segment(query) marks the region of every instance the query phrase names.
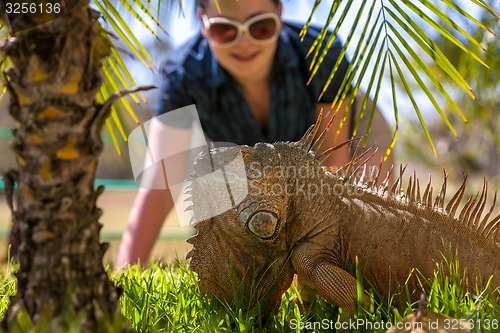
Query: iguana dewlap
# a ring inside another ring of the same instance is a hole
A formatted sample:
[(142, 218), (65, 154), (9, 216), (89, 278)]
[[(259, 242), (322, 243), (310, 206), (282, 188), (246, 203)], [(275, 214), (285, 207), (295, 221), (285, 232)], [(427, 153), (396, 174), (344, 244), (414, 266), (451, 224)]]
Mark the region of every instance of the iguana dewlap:
[[(346, 269), (354, 266), (357, 256), (365, 282), (365, 287), (375, 287), (383, 296), (395, 291), (399, 284), (404, 284), (412, 268), (417, 268), (425, 277), (432, 278), (438, 262), (442, 262), (443, 255), (457, 254), (460, 270), (466, 271), (469, 284), (465, 287), (474, 292), (477, 283), (482, 285), (492, 276), (491, 286), (500, 287), (500, 216), (490, 219), (495, 203), (485, 211), (487, 192), (486, 185), (480, 196), (469, 200), (459, 214), (455, 214), (464, 192), (465, 182), (448, 204), (443, 203), (447, 181), (433, 202), (430, 183), (422, 193), (417, 177), (411, 177), (406, 192), (401, 189), (402, 169), (398, 180), (390, 189), (386, 180), (377, 186), (379, 174), (355, 178), (354, 161), (333, 174), (320, 165), (330, 151), (317, 155), (324, 133), (316, 137), (320, 119), (300, 141), (214, 149), (200, 155), (196, 162), (192, 188), (192, 197), (197, 233), (189, 242), (194, 247), (186, 257), (191, 258), (190, 267), (198, 273), (200, 290), (229, 301), (238, 293), (250, 304), (264, 297), (267, 310), (271, 311), (279, 306), (282, 294), (290, 287), (294, 274), (328, 301), (351, 312), (357, 296), (355, 279)], [(239, 157), (244, 161), (244, 175), (228, 166)], [(414, 274), (408, 285), (418, 298), (421, 289)], [(223, 177), (210, 181), (202, 175), (210, 174), (221, 169)], [(231, 198), (225, 211), (220, 210), (223, 196)], [(236, 198), (246, 187), (248, 193), (242, 198)]]

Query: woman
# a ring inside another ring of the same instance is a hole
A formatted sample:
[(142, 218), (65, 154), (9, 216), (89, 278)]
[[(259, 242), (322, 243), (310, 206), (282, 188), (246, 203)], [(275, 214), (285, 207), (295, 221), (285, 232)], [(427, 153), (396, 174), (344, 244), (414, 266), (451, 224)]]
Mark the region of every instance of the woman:
[[(302, 43), (299, 38), (300, 26), (283, 23), (281, 19), (282, 4), (277, 0), (254, 0), (250, 1), (218, 0), (219, 11), (214, 0), (200, 0), (197, 11), (201, 26), (200, 34), (174, 53), (161, 71), (162, 79), (159, 98), (155, 110), (156, 116), (194, 103), (204, 132), (212, 141), (252, 145), (257, 142), (296, 141), (314, 121), (321, 107), (328, 110), (340, 86), (348, 65), (345, 58), (325, 94), (317, 101), (321, 91), (340, 53), (341, 46), (337, 41), (328, 53), (323, 65), (308, 85), (309, 64), (305, 56), (320, 29), (310, 28)], [(165, 218), (173, 206), (171, 189), (161, 190), (140, 187), (131, 213), (128, 227), (123, 237), (116, 265), (120, 267), (147, 259)], [(167, 137), (152, 129), (149, 140), (153, 145), (189, 145), (191, 124), (188, 117), (181, 117)], [(337, 136), (332, 130), (322, 146), (328, 147), (350, 139), (350, 119), (348, 119)], [(344, 165), (351, 158), (346, 146), (324, 163), (328, 165)], [(180, 163), (178, 168), (169, 171), (169, 178), (177, 171), (181, 180), (185, 167)], [(341, 117), (337, 117), (332, 128), (337, 128)], [(379, 157), (373, 159), (378, 165)], [(339, 111), (342, 116), (344, 107)]]

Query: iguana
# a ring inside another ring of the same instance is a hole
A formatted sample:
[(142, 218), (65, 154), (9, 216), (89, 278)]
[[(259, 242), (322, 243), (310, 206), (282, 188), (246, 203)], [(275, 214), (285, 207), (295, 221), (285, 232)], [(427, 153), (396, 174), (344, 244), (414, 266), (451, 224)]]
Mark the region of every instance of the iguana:
[[(194, 217), (200, 221), (195, 224), (196, 234), (187, 241), (194, 247), (187, 255), (191, 269), (198, 273), (200, 291), (230, 301), (238, 289), (249, 303), (264, 298), (266, 311), (274, 311), (279, 306), (282, 295), (290, 286), (295, 273), (301, 283), (314, 289), (326, 300), (352, 314), (357, 297), (356, 280), (346, 269), (354, 266), (357, 257), (366, 286), (375, 287), (383, 296), (394, 292), (399, 284), (404, 284), (413, 268), (417, 268), (425, 277), (432, 278), (438, 262), (442, 262), (442, 255), (456, 252), (459, 265), (467, 274), (468, 284), (464, 286), (473, 292), (478, 282), (482, 285), (492, 276), (491, 286), (500, 287), (500, 215), (490, 219), (495, 206), (496, 194), (490, 209), (483, 216), (487, 195), (486, 181), (482, 193), (468, 200), (457, 217), (456, 212), (464, 194), (466, 179), (451, 200), (445, 206), (446, 178), (440, 191), (434, 201), (430, 180), (422, 195), (419, 181), (416, 176), (410, 177), (406, 192), (402, 188), (403, 167), (396, 182), (389, 187), (389, 175), (384, 180), (374, 168), (367, 173), (365, 161), (367, 155), (359, 156), (337, 171), (319, 165), (339, 146), (318, 153), (330, 124), (320, 134), (318, 130), (321, 120), (319, 116), (317, 121), (298, 142), (258, 143), (254, 147), (244, 146), (211, 149), (200, 154), (195, 162), (193, 180), (190, 190)], [(227, 210), (221, 213), (217, 206), (223, 193), (233, 195), (247, 185), (248, 193), (243, 200), (232, 200)], [(224, 181), (218, 184), (204, 180), (203, 176), (214, 172), (223, 169)], [(245, 178), (227, 166), (238, 157), (244, 161)], [(418, 298), (421, 289), (415, 273), (407, 284)]]

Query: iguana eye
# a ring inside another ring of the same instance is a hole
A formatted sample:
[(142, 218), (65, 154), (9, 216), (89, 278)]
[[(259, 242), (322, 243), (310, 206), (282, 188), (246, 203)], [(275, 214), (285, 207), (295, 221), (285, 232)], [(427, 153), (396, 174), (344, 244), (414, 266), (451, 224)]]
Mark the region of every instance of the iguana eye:
[(278, 224), (278, 220), (277, 216), (273, 213), (268, 211), (261, 211), (254, 214), (250, 219), (247, 225), (248, 229), (257, 236), (261, 238), (266, 239), (273, 237), (277, 229)]

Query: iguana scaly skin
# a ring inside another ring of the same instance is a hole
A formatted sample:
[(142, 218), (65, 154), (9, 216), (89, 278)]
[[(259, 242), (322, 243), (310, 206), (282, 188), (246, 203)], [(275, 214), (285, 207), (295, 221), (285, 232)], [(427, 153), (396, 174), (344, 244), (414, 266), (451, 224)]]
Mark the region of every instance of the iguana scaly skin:
[[(196, 224), (197, 234), (188, 241), (194, 247), (186, 257), (191, 259), (190, 266), (198, 274), (200, 290), (229, 301), (239, 292), (249, 304), (264, 297), (267, 311), (272, 311), (279, 306), (282, 295), (290, 286), (295, 273), (301, 282), (313, 288), (325, 299), (351, 313), (357, 296), (355, 279), (346, 269), (354, 266), (357, 256), (366, 287), (375, 287), (385, 297), (406, 281), (411, 270), (416, 267), (425, 277), (432, 278), (438, 262), (442, 262), (443, 255), (454, 253), (461, 269), (467, 274), (468, 282), (464, 287), (474, 293), (477, 283), (483, 285), (492, 275), (491, 287), (500, 287), (500, 215), (490, 220), (497, 194), (490, 209), (483, 215), (487, 194), (486, 181), (481, 195), (469, 199), (459, 214), (455, 215), (465, 190), (465, 181), (453, 198), (445, 206), (446, 179), (436, 199), (432, 201), (432, 188), (430, 182), (422, 194), (418, 178), (410, 177), (406, 192), (401, 189), (403, 168), (396, 183), (389, 187), (387, 178), (380, 185), (378, 173), (367, 177), (365, 168), (362, 176), (356, 177), (358, 169), (354, 170), (355, 163), (363, 165), (362, 156), (335, 172), (319, 165), (334, 148), (317, 155), (326, 131), (317, 136), (321, 116), (299, 142), (259, 143), (252, 147), (247, 146), (211, 149), (209, 153), (201, 153), (195, 164), (195, 178), (221, 168), (239, 156), (243, 158), (247, 179), (240, 179), (225, 169), (227, 183), (221, 186), (200, 180), (191, 186), (194, 216), (201, 216), (214, 209), (223, 190), (232, 191), (248, 183), (248, 194), (242, 202), (233, 204), (230, 209), (214, 217), (205, 219)], [(415, 275), (407, 282), (411, 292), (415, 292), (418, 299), (421, 288)]]

